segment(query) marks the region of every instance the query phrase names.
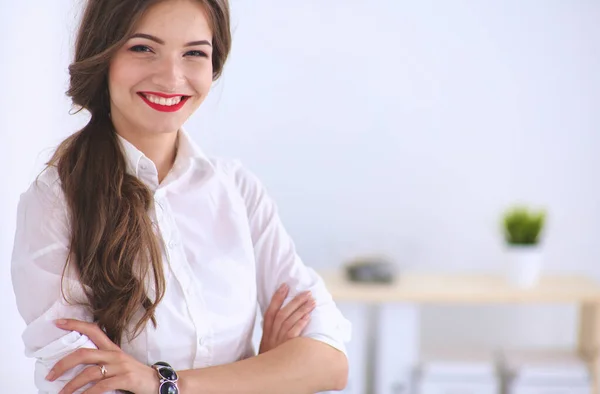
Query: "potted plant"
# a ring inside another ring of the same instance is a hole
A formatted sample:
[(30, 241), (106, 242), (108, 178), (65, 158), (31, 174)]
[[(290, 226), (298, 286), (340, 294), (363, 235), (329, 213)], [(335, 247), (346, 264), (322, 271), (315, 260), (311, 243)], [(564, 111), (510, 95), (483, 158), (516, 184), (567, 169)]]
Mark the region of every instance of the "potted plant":
[(546, 212), (542, 210), (536, 211), (530, 209), (524, 206), (515, 206), (505, 211), (502, 222), (504, 233), (504, 237), (508, 259), (508, 279), (511, 284), (521, 287), (530, 287), (536, 285), (539, 279), (542, 268), (542, 252), (540, 242), (541, 235), (546, 221)]

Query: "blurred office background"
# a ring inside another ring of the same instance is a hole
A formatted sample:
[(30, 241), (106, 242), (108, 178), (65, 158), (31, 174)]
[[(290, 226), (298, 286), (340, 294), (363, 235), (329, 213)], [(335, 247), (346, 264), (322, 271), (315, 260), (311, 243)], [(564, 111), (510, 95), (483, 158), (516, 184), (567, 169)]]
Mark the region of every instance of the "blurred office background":
[[(232, 0), (234, 48), (223, 76), (199, 111), (186, 127), (208, 154), (237, 157), (259, 175), (280, 207), (281, 215), (306, 264), (321, 270), (336, 268), (357, 254), (385, 254), (401, 270), (440, 273), (501, 273), (506, 260), (499, 224), (502, 211), (517, 201), (548, 209), (544, 243), (544, 273), (574, 273), (600, 279), (600, 109), (600, 1), (498, 0), (494, 1), (314, 0)], [(79, 0), (0, 1), (0, 72), (3, 90), (0, 108), (0, 161), (2, 176), (0, 243), (0, 296), (3, 313), (0, 372), (6, 391), (33, 393), (32, 362), (24, 357), (20, 338), (24, 325), (16, 310), (9, 272), (17, 200), (40, 170), (56, 144), (83, 124), (85, 115), (69, 115), (70, 103), (65, 96), (74, 32), (81, 4)], [(421, 307), (420, 341), (430, 347), (443, 346), (494, 349), (500, 346), (541, 348), (575, 346), (578, 308), (572, 305), (425, 306)], [(374, 340), (355, 336), (353, 341)]]

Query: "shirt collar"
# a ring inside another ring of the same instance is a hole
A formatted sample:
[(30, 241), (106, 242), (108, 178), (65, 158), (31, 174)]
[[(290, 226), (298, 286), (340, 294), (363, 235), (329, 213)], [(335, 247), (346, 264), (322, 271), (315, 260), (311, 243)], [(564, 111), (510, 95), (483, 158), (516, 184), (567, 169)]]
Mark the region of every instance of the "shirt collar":
[[(190, 165), (195, 164), (210, 170), (214, 170), (213, 164), (208, 157), (196, 143), (192, 139), (185, 129), (181, 128), (178, 133), (177, 154), (173, 168), (178, 171), (187, 169)], [(121, 143), (125, 157), (127, 166), (127, 172), (132, 175), (139, 177), (140, 166), (143, 161), (153, 164), (147, 156), (130, 142), (117, 133), (118, 138)]]

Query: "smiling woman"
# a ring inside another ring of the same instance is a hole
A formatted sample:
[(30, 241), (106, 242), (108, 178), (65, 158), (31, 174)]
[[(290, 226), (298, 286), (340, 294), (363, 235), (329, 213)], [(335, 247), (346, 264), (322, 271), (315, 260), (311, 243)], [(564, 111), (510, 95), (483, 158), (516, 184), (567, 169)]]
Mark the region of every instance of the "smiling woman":
[[(171, 1), (158, 3), (148, 11), (112, 58), (108, 75), (108, 85), (110, 94), (112, 119), (118, 131), (120, 124), (135, 125), (136, 129), (144, 129), (151, 133), (173, 133), (198, 108), (209, 92), (215, 74), (220, 74), (224, 59), (218, 59), (217, 64), (213, 64), (212, 30), (213, 18), (207, 17), (204, 4), (198, 2), (184, 1), (174, 7)], [(229, 49), (230, 36), (220, 38), (221, 48), (214, 54), (217, 58), (226, 56)], [(159, 112), (173, 112), (169, 117)]]
[[(277, 209), (258, 179), (237, 161), (207, 157), (181, 127), (207, 97), (213, 81), (220, 77), (230, 48), (229, 7), (226, 0), (89, 0), (78, 34), (68, 93), (74, 104), (91, 113), (90, 123), (60, 144), (47, 167), (20, 199), (11, 273), (18, 307), (27, 327), (23, 335), (27, 355), (36, 359), (36, 384), (41, 393), (102, 393), (123, 390), (136, 393), (305, 393), (344, 388), (347, 377), (345, 346), (351, 331), (316, 272), (304, 265), (278, 216)], [(258, 307), (265, 323), (258, 356), (252, 346), (252, 331)]]

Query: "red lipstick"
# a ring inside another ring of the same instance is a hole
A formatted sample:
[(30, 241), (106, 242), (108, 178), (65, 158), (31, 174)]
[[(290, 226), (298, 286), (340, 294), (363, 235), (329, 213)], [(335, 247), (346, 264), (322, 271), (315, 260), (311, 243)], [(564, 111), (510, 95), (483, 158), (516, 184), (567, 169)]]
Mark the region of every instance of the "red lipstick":
[[(167, 94), (155, 92), (138, 92), (138, 94), (146, 104), (147, 104), (152, 108), (158, 111), (163, 112), (175, 112), (182, 108), (187, 100), (191, 96), (187, 96), (178, 94)], [(179, 103), (171, 106), (154, 103), (148, 100), (146, 94), (164, 98), (182, 97)]]

